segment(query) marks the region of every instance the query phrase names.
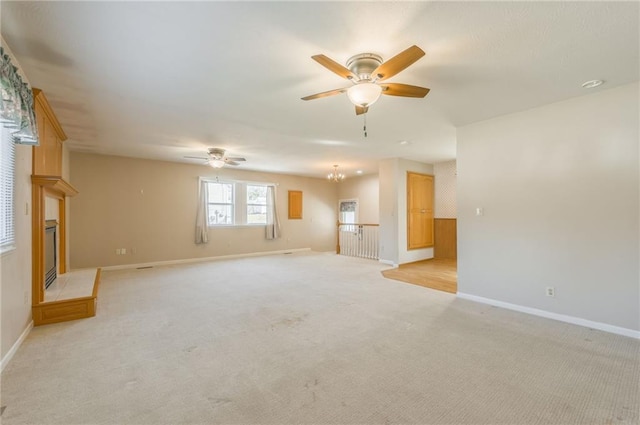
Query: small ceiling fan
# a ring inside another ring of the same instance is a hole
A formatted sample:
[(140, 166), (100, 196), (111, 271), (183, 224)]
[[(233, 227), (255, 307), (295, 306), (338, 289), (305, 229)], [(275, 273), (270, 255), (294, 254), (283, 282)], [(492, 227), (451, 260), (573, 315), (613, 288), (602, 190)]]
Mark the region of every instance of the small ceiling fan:
[(332, 96), (346, 92), (349, 99), (355, 106), (357, 116), (366, 113), (371, 105), (377, 101), (381, 94), (395, 96), (419, 98), (423, 98), (429, 93), (430, 89), (422, 87), (397, 83), (380, 83), (383, 81), (399, 73), (424, 56), (426, 52), (414, 45), (383, 63), (382, 56), (371, 53), (362, 53), (351, 57), (347, 62), (345, 67), (324, 55), (316, 55), (311, 57), (317, 62), (336, 74), (350, 81), (353, 85), (349, 87), (331, 90), (303, 97), (302, 100), (310, 100)]
[(209, 165), (214, 168), (221, 168), (227, 165), (236, 166), (241, 164), (238, 163), (246, 161), (246, 159), (241, 157), (229, 157), (225, 156), (225, 149), (217, 148), (208, 148), (208, 157), (204, 157), (184, 156), (184, 158), (191, 159), (200, 159), (204, 160)]

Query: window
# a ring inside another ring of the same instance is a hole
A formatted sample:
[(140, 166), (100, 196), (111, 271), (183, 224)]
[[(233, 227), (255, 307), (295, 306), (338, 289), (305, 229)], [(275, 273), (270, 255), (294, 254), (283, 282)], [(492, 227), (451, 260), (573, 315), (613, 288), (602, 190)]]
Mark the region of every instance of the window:
[(346, 223), (350, 224), (358, 222), (358, 199), (352, 199), (348, 200), (339, 200), (339, 221), (342, 223)]
[(15, 148), (14, 138), (5, 126), (1, 126), (0, 155), (1, 166), (0, 179), (0, 252), (8, 251), (14, 248), (15, 241), (14, 220), (14, 190)]
[(226, 183), (208, 182), (208, 223), (210, 226), (223, 225), (234, 225), (234, 185), (231, 183)]
[(267, 222), (267, 185), (240, 181), (228, 182), (207, 181), (208, 195), (207, 214), (209, 226), (265, 225)]
[(341, 228), (346, 231), (356, 231), (358, 227), (353, 224), (358, 223), (358, 199), (350, 199), (346, 200), (339, 200), (339, 223), (345, 223)]
[(267, 204), (266, 198), (267, 194), (267, 186), (249, 185), (248, 183), (247, 188), (247, 224), (266, 224)]

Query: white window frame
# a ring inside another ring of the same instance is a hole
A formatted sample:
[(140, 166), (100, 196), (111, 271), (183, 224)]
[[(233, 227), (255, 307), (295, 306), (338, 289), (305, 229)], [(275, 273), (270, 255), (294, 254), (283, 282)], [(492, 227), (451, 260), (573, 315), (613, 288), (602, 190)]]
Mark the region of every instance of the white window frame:
[[(247, 225), (267, 225), (267, 200), (266, 198), (267, 194), (267, 190), (268, 185), (252, 183), (250, 182), (244, 185), (245, 189), (245, 198), (246, 202), (245, 209), (245, 213)], [(263, 187), (265, 190), (265, 196), (264, 203), (250, 203), (248, 197), (249, 193), (248, 186)], [(257, 206), (264, 207), (265, 213), (264, 222), (258, 223), (248, 223), (249, 209), (252, 206)]]
[(247, 223), (247, 217), (248, 213), (247, 186), (262, 186), (266, 187), (271, 186), (277, 186), (273, 183), (236, 180), (208, 178), (201, 178), (199, 180), (208, 183), (212, 183), (233, 184), (233, 224), (215, 224), (209, 222), (209, 205), (214, 204), (210, 202), (207, 203), (207, 224), (210, 228), (233, 227), (242, 227), (246, 226), (250, 227), (261, 226), (266, 226), (266, 219), (264, 223)]
[[(218, 227), (233, 226), (237, 220), (235, 219), (236, 213), (235, 209), (236, 189), (235, 184), (230, 182), (214, 181), (207, 181), (207, 184), (231, 185), (232, 192), (231, 197), (232, 199), (230, 203), (224, 202), (213, 202), (209, 199), (207, 203), (207, 223), (208, 227)], [(209, 221), (210, 216), (211, 218), (210, 209), (211, 206), (231, 206), (231, 213), (232, 223), (213, 223)]]
[(4, 254), (11, 251), (15, 250), (16, 246), (15, 229), (15, 184), (16, 148), (13, 136), (9, 130), (4, 125), (0, 125), (1, 129), (0, 154), (1, 167), (0, 178), (0, 206), (1, 210), (0, 215), (0, 254)]

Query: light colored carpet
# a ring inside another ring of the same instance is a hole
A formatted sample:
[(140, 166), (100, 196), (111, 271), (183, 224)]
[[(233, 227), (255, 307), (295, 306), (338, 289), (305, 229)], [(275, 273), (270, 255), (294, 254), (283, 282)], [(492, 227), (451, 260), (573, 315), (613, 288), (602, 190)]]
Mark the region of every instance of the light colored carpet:
[(373, 261), (319, 253), (301, 253), (138, 270), (103, 272), (96, 318), (35, 328), (2, 375), (2, 425), (27, 424), (329, 424), (638, 424), (640, 341), (458, 299), (453, 295), (383, 278), (379, 272), (385, 267)]

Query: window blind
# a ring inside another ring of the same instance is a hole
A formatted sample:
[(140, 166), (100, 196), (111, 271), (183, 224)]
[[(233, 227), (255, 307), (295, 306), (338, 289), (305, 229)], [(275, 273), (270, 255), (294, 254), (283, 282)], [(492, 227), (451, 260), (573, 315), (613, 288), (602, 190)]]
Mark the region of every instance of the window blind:
[(14, 216), (14, 193), (15, 171), (15, 146), (14, 139), (9, 130), (2, 125), (0, 145), (0, 209), (0, 252), (4, 252), (13, 248), (15, 243)]

